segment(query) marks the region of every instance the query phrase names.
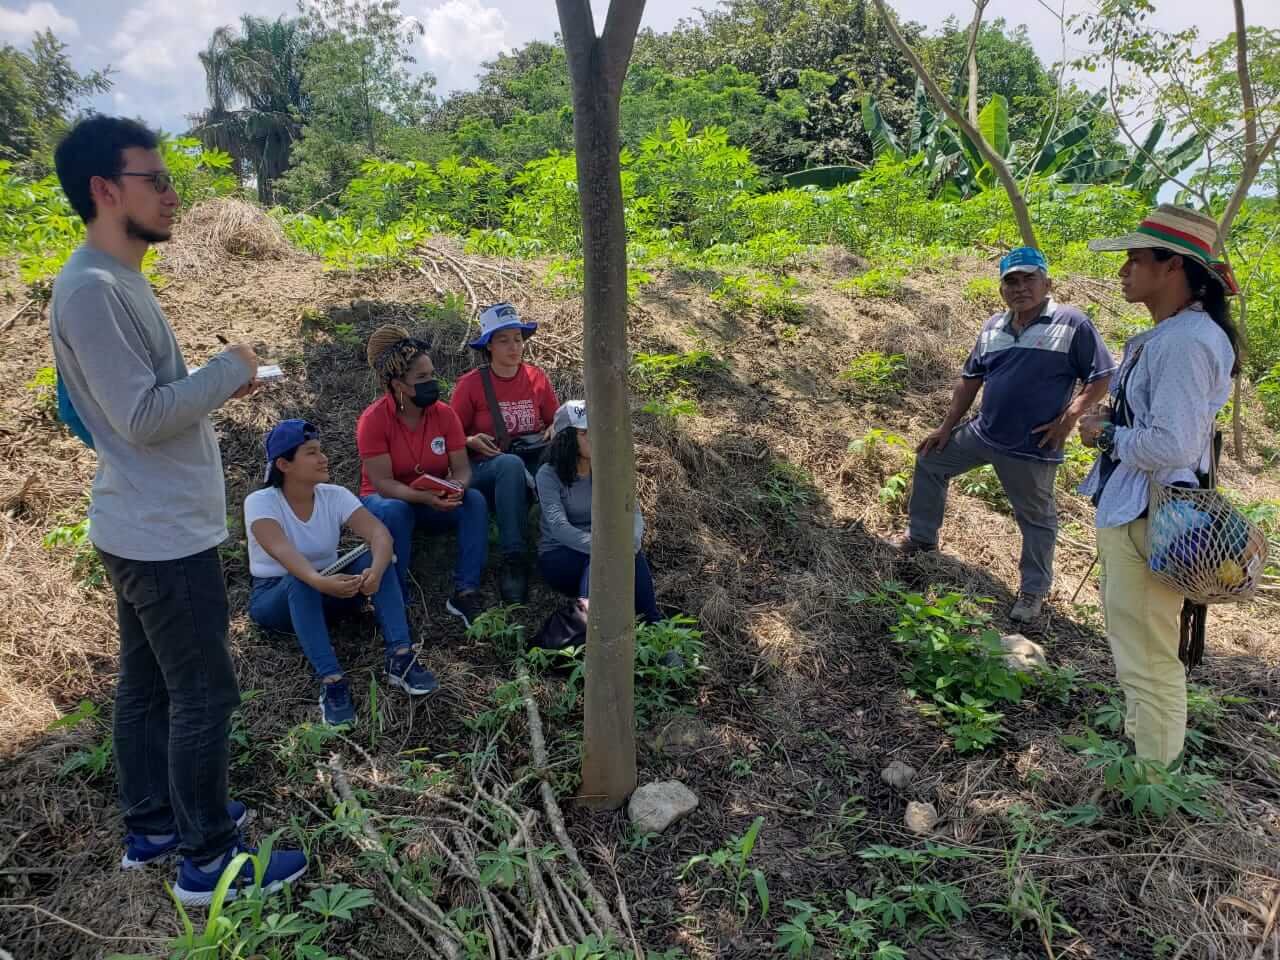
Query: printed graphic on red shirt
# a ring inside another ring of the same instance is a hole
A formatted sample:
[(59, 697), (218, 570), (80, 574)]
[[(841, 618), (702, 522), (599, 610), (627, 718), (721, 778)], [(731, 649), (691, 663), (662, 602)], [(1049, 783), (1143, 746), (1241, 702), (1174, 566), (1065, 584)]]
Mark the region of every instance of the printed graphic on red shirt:
[(513, 401), (498, 401), (509, 434), (516, 436), (529, 433), (533, 433), (544, 428), (538, 417), (538, 412), (531, 397)]
[[(514, 377), (508, 379), (492, 376), (494, 390), (508, 433), (513, 436), (538, 432), (550, 425), (559, 402), (546, 374), (534, 365), (522, 364)], [(466, 436), (483, 433), (494, 437), (496, 433), (479, 370), (472, 370), (461, 377), (455, 385), (450, 403), (460, 420)]]

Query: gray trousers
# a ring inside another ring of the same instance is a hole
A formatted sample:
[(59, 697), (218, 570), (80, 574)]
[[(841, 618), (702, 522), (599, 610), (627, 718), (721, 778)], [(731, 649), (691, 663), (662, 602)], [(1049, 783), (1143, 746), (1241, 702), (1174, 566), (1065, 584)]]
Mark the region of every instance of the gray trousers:
[(951, 478), (986, 464), (992, 465), (1011, 504), (1022, 535), (1022, 545), (1020, 561), (1021, 592), (1046, 596), (1051, 585), (1057, 526), (1054, 482), (1058, 464), (1015, 458), (993, 449), (980, 438), (969, 423), (955, 428), (947, 447), (916, 459), (909, 509), (909, 536), (918, 543), (935, 545), (944, 515), (948, 485)]

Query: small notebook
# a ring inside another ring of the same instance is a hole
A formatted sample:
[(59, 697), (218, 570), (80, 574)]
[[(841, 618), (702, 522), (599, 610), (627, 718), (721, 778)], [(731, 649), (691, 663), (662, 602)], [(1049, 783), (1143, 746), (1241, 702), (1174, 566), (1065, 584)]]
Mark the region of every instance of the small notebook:
[(366, 543), (362, 543), (341, 556), (334, 562), (320, 571), (320, 576), (329, 576), (343, 570), (355, 560), (368, 552), (369, 548)]
[(414, 479), (410, 485), (413, 489), (425, 490), (450, 496), (460, 495), (465, 491), (462, 486), (452, 481), (425, 474)]

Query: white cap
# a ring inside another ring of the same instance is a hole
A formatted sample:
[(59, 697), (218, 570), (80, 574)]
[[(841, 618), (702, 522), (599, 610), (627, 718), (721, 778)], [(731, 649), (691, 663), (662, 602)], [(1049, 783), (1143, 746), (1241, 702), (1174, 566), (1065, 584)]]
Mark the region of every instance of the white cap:
[(588, 429), (588, 425), (585, 400), (573, 400), (562, 404), (556, 411), (553, 421), (553, 434), (558, 434), (567, 427), (584, 430)]

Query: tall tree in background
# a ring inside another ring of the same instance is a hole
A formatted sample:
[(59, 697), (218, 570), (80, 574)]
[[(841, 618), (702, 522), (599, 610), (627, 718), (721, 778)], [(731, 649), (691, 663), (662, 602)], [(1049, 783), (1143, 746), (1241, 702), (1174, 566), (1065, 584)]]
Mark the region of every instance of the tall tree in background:
[[(1164, 178), (1180, 187), (1177, 202), (1192, 204), (1220, 219), (1215, 253), (1231, 260), (1231, 230), (1265, 164), (1272, 160), (1280, 146), (1280, 31), (1247, 27), (1243, 0), (1233, 0), (1235, 33), (1203, 49), (1196, 27), (1172, 34), (1152, 27), (1146, 20), (1154, 10), (1148, 0), (1103, 0), (1096, 14), (1078, 19), (1075, 30), (1089, 40), (1094, 49), (1079, 62), (1084, 66), (1109, 69), (1109, 92), (1114, 116), (1123, 135), (1159, 169), (1163, 163), (1150, 144), (1138, 140), (1139, 128), (1156, 118), (1192, 145), (1200, 159), (1191, 175), (1180, 177), (1172, 170)], [(1238, 298), (1237, 322), (1241, 337), (1242, 367), (1255, 376), (1261, 371), (1248, 365), (1247, 296)], [(1240, 381), (1237, 377), (1233, 407), (1233, 447), (1236, 458), (1244, 457)]]
[[(1024, 245), (1038, 246), (1025, 199), (1004, 158), (1002, 151), (996, 149), (987, 132), (978, 129), (939, 87), (938, 83), (896, 24), (883, 0), (874, 0), (876, 7), (884, 21), (890, 39), (909, 63), (933, 101), (971, 142), (1007, 193)], [(977, 3), (971, 30), (976, 37), (980, 29), (985, 3)], [(1008, 137), (1007, 128), (1003, 132), (1004, 140)]]
[(66, 52), (67, 47), (50, 30), (34, 33), (29, 49), (21, 50), (9, 45), (0, 48), (0, 159), (24, 163), (34, 173), (46, 173), (51, 165), (51, 153), (58, 140), (81, 111), (82, 101), (95, 94), (108, 91), (112, 85), (110, 67), (81, 74), (74, 69)]
[(282, 18), (272, 21), (250, 15), (242, 16), (238, 35), (230, 26), (217, 29), (199, 56), (206, 75), (206, 87), (210, 104), (206, 111), (192, 117), (193, 131), (207, 146), (225, 150), (236, 160), (240, 174), (247, 163), (256, 175), (258, 200), (267, 206), (275, 201), (275, 183), (289, 166), (293, 144), (301, 134), (301, 121), (307, 107), (303, 91), (302, 67), (305, 54), (305, 37), (300, 20)]
[(309, 105), (302, 138), (295, 151), (297, 162), (283, 183), (294, 203), (310, 203), (341, 190), (358, 171), (363, 158), (379, 154), (389, 131), (398, 126), (422, 125), (434, 102), (434, 77), (428, 73), (412, 74), (409, 68), (416, 62), (411, 47), (423, 34), (422, 24), (402, 14), (398, 0), (301, 0), (302, 22), (307, 44), (302, 88)]
[(645, 0), (611, 0), (602, 36), (597, 35), (589, 0), (556, 0), (573, 88), (574, 129), (585, 268), (584, 297), (585, 375), (591, 435), (593, 472), (591, 592), (586, 656), (582, 792), (590, 805), (613, 809), (621, 806), (636, 786), (634, 695), (634, 455), (628, 388), (626, 237), (620, 167), (619, 102)]

